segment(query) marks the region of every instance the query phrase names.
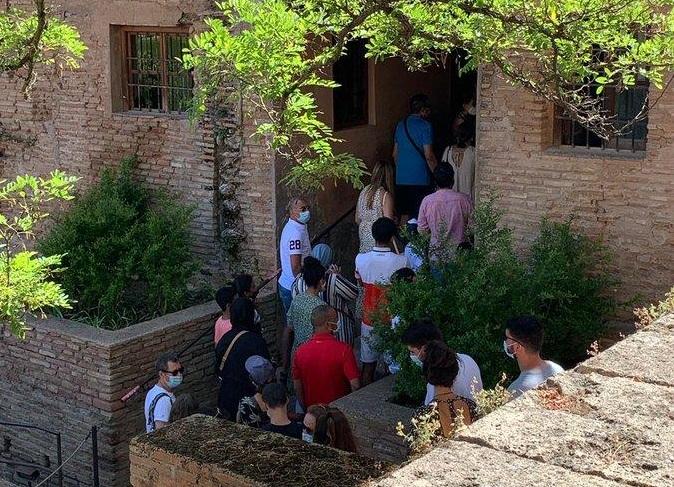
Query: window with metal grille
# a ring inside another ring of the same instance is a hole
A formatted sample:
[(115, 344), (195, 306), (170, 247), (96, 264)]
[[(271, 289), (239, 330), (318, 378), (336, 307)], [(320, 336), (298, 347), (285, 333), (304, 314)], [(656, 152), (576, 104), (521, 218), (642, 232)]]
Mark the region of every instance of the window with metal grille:
[[(617, 151), (626, 151), (637, 152), (646, 150), (648, 118), (645, 118), (634, 123), (622, 134), (612, 137), (607, 140), (601, 138), (596, 134), (571, 118), (559, 107), (555, 107), (555, 139), (556, 145), (573, 147), (611, 149)], [(597, 85), (590, 85), (586, 88), (589, 94), (600, 99), (602, 107), (608, 117), (613, 117), (613, 125), (618, 129), (631, 121), (640, 113), (648, 93), (648, 80), (639, 80), (635, 86), (627, 90), (620, 90), (615, 86), (606, 86), (601, 94), (596, 94)]]
[(130, 111), (176, 113), (186, 112), (192, 98), (193, 82), (192, 73), (184, 69), (180, 61), (184, 49), (188, 44), (188, 32), (184, 29), (176, 29), (166, 28), (156, 31), (145, 28), (132, 28), (124, 27), (123, 32), (125, 43), (125, 59), (126, 109)]
[(367, 124), (369, 120), (368, 103), (368, 61), (365, 57), (367, 41), (360, 39), (349, 42), (346, 53), (333, 66), (333, 80), (341, 86), (333, 89), (334, 129), (338, 130)]

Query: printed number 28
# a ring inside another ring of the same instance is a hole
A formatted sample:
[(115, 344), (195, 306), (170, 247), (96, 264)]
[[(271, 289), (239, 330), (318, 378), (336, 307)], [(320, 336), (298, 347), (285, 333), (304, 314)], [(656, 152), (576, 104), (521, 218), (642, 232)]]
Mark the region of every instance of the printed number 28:
[(289, 243), (289, 250), (300, 250), (301, 248), (301, 240), (291, 240)]

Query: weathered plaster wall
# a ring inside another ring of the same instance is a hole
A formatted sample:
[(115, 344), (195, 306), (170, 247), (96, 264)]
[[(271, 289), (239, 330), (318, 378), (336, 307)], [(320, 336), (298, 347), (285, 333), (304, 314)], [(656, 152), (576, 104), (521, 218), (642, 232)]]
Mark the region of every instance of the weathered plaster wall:
[[(577, 227), (586, 234), (603, 238), (613, 254), (613, 266), (622, 283), (616, 295), (620, 300), (640, 296), (643, 302), (651, 302), (670, 288), (674, 274), (674, 140), (674, 91), (668, 90), (649, 114), (647, 151), (634, 155), (626, 151), (571, 149), (552, 148), (553, 108), (522, 89), (511, 86), (493, 69), (485, 67), (482, 71), (482, 83), (480, 92), (477, 178), (480, 194), (493, 190), (501, 195), (500, 204), (505, 211), (504, 223), (514, 229), (516, 239), (524, 248), (536, 237), (539, 219), (545, 215), (559, 220), (575, 214)], [(656, 88), (651, 88), (652, 99), (659, 97)]]

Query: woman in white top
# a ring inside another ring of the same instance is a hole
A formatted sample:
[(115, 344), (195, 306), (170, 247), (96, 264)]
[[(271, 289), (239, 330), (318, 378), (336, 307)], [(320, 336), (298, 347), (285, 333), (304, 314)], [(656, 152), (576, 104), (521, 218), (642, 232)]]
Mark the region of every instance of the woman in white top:
[(450, 164), (454, 170), (455, 174), (455, 181), (454, 190), (468, 195), (474, 203), (474, 182), (475, 160), (475, 150), (472, 144), (472, 137), (464, 125), (460, 125), (456, 130), (455, 135), (455, 142), (452, 146), (448, 146), (443, 153), (442, 161)]
[(372, 234), (372, 225), (378, 218), (387, 217), (395, 221), (394, 198), (393, 194), (395, 183), (395, 166), (389, 161), (378, 161), (372, 171), (371, 183), (364, 188), (359, 195), (355, 217), (355, 221), (359, 225), (360, 253), (369, 252), (375, 244)]

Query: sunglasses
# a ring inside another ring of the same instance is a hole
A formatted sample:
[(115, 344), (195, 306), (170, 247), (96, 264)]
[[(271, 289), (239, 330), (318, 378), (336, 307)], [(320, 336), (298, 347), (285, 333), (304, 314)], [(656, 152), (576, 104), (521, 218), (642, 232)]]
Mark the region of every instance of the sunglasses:
[(166, 370), (162, 370), (162, 372), (169, 374), (173, 376), (176, 376), (184, 373), (184, 368), (182, 367), (173, 371)]

